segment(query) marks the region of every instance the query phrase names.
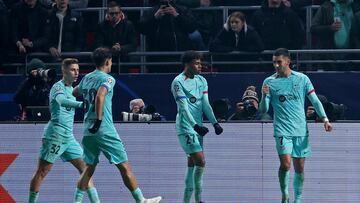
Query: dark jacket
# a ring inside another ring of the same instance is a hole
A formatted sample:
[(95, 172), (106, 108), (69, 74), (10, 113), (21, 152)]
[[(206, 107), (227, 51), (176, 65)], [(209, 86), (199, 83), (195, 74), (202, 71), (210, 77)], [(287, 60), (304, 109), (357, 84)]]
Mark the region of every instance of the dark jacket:
[[(83, 47), (84, 43), (84, 35), (82, 27), (83, 20), (79, 12), (75, 12), (68, 8), (65, 15), (63, 20), (62, 41), (61, 50), (62, 52), (67, 51), (81, 51)], [(47, 32), (47, 37), (49, 41), (49, 44), (48, 48), (52, 47), (57, 48), (58, 46), (60, 31), (60, 22), (55, 13), (59, 10), (55, 7), (51, 12), (49, 18), (49, 22), (48, 26), (49, 32)]]
[(0, 36), (0, 67), (5, 57), (6, 52), (7, 52), (6, 48), (8, 44), (9, 31), (8, 26), (9, 28), (8, 21), (8, 13), (6, 7), (2, 7), (1, 9), (0, 7), (0, 26), (2, 30), (1, 29)]
[[(335, 32), (331, 30), (331, 26), (334, 21), (334, 5), (331, 1), (326, 1), (320, 6), (312, 20), (311, 33), (317, 36), (318, 42), (319, 42), (318, 47), (318, 48), (325, 49), (333, 48), (335, 47), (334, 40), (334, 34)], [(352, 4), (354, 12), (355, 13), (357, 4)]]
[(126, 18), (122, 20), (114, 27), (112, 26), (109, 21), (106, 20), (99, 24), (96, 33), (95, 44), (97, 47), (101, 46), (105, 46), (111, 48), (115, 43), (119, 43), (121, 46), (121, 53), (126, 53), (136, 51), (137, 43), (136, 34), (135, 29), (131, 21), (127, 20), (127, 18)]
[(45, 34), (46, 32), (46, 22), (48, 14), (46, 10), (41, 7), (38, 2), (34, 8), (30, 8), (22, 1), (17, 4), (13, 7), (11, 14), (11, 35), (13, 44), (16, 44), (17, 41), (21, 41), (23, 37), (30, 39), (33, 43), (33, 48), (28, 51), (44, 51), (48, 46), (48, 41)]
[(251, 24), (259, 34), (263, 40), (264, 46), (265, 44), (265, 49), (270, 50), (276, 49), (280, 47), (291, 49), (299, 49), (302, 47), (305, 37), (305, 31), (300, 19), (294, 11), (282, 4), (279, 8), (269, 8), (267, 1), (262, 4), (261, 8), (254, 13)]
[(180, 51), (192, 49), (193, 47), (189, 38), (188, 34), (195, 31), (196, 27), (194, 22), (194, 18), (192, 14), (189, 10), (184, 7), (173, 5), (176, 9), (179, 14), (177, 17), (166, 15), (159, 19), (155, 19), (154, 15), (159, 8), (159, 5), (153, 7), (147, 12), (144, 15), (140, 20), (139, 25), (139, 29), (142, 34), (146, 35), (147, 39), (147, 43), (150, 51)]
[(360, 49), (360, 11), (358, 11), (354, 16), (351, 28), (350, 35), (350, 40), (351, 48)]
[(236, 46), (236, 40), (235, 33), (234, 31), (223, 28), (216, 37), (215, 40), (210, 43), (209, 50), (212, 52), (226, 52), (237, 51), (256, 52), (260, 52), (264, 50), (264, 46), (262, 41), (260, 37), (256, 31), (251, 26), (247, 26), (247, 28), (244, 27), (240, 33), (239, 34), (238, 43)]
[(199, 11), (194, 11), (193, 13), (195, 20), (196, 24), (196, 28), (201, 34), (205, 45), (208, 46), (210, 42), (214, 39), (221, 29), (222, 25), (222, 13), (218, 11), (207, 11), (205, 12), (201, 10)]

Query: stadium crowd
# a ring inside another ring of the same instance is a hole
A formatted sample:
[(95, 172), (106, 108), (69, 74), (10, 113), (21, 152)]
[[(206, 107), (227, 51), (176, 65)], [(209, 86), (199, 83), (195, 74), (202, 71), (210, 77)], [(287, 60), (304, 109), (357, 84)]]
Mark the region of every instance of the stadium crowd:
[[(199, 50), (224, 53), (236, 51), (258, 53), (264, 50), (273, 50), (280, 47), (297, 50), (310, 48), (306, 38), (306, 32), (311, 32), (312, 36), (311, 47), (319, 49), (343, 49), (360, 48), (359, 28), (360, 24), (359, 0), (354, 0), (241, 0), (236, 1), (202, 0), (155, 0), (141, 1), (120, 0), (107, 2), (82, 0), (0, 0), (0, 25), (2, 29), (0, 36), (0, 57), (1, 73), (13, 73), (17, 69), (6, 65), (23, 62), (27, 54), (35, 52), (49, 53), (41, 58), (48, 63), (56, 63), (60, 64), (62, 53), (71, 52), (90, 52), (101, 45), (111, 48), (116, 58), (120, 57), (120, 62), (138, 62), (140, 57), (128, 57), (128, 52), (145, 51), (157, 51), (166, 52), (192, 50)], [(250, 56), (244, 55), (228, 56), (220, 55), (217, 59), (221, 61), (227, 60), (244, 61), (260, 61), (269, 59), (261, 55), (254, 54)], [(224, 23), (222, 10), (210, 9), (217, 6), (261, 6), (253, 9), (229, 9), (229, 16)], [(305, 6), (320, 5), (313, 16), (310, 29), (305, 29), (306, 21)], [(225, 65), (220, 65), (217, 70), (222, 71), (254, 71), (258, 70), (247, 66), (230, 67)], [(177, 61), (178, 57), (167, 56), (155, 57), (147, 57), (147, 61), (164, 62), (172, 62)], [(153, 68), (147, 72), (178, 72), (177, 69), (163, 68)], [(106, 5), (104, 16), (99, 18), (100, 12), (89, 12), (87, 8), (99, 8)], [(141, 16), (139, 10), (122, 10), (123, 7), (143, 7), (148, 7)], [(337, 59), (349, 59), (352, 55), (347, 54), (325, 55)], [(146, 36), (146, 46), (140, 40), (141, 35)], [(75, 55), (82, 63), (87, 60)], [(130, 68), (122, 72), (131, 72)], [(141, 46), (145, 47), (142, 51)]]

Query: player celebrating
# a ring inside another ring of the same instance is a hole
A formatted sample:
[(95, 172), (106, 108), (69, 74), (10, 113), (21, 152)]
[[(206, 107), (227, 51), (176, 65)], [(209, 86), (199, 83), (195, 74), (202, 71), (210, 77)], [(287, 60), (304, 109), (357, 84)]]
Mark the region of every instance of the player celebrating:
[[(43, 138), (43, 143), (40, 152), (38, 167), (35, 174), (32, 179), (30, 184), (29, 203), (36, 203), (39, 195), (40, 186), (45, 177), (51, 169), (54, 163), (59, 156), (64, 161), (68, 161), (82, 173), (85, 169), (85, 164), (82, 159), (83, 151), (79, 144), (75, 139), (73, 135), (73, 127), (75, 108), (79, 108), (82, 107), (83, 102), (78, 102), (72, 94), (73, 88), (72, 86), (73, 82), (77, 80), (79, 72), (79, 67), (77, 59), (68, 58), (63, 60), (62, 67), (63, 78), (52, 86), (49, 97), (49, 106), (51, 114), (51, 119), (45, 128)], [(96, 203), (100, 202), (96, 190), (91, 180), (84, 188), (88, 192), (91, 203)]]
[(96, 70), (88, 74), (83, 78), (78, 86), (74, 89), (73, 93), (76, 97), (82, 95), (84, 99), (85, 110), (84, 121), (84, 136), (82, 142), (84, 149), (84, 160), (87, 164), (87, 168), (82, 174), (78, 183), (78, 189), (75, 196), (75, 202), (82, 202), (77, 197), (81, 194), (88, 184), (89, 181), (95, 171), (96, 166), (99, 161), (100, 152), (102, 152), (110, 162), (116, 165), (120, 172), (124, 183), (131, 193), (136, 202), (137, 203), (156, 203), (160, 202), (161, 196), (150, 199), (144, 199), (142, 192), (138, 186), (137, 181), (131, 169), (124, 146), (113, 124), (112, 111), (112, 104), (113, 90), (115, 83), (115, 79), (107, 73), (111, 72), (112, 60), (112, 52), (107, 48), (97, 48), (92, 55), (93, 60), (96, 66)]
[(183, 203), (189, 203), (191, 199), (192, 194), (195, 186), (195, 199), (196, 203), (202, 202), (202, 181), (205, 165), (205, 157), (203, 151), (203, 137), (209, 130), (202, 124), (203, 120), (203, 112), (213, 125), (217, 135), (221, 134), (223, 130), (217, 122), (212, 109), (209, 103), (208, 94), (208, 87), (206, 79), (199, 75), (202, 67), (201, 62), (202, 57), (200, 53), (193, 51), (186, 51), (182, 57), (182, 62), (185, 70), (174, 79), (171, 86), (171, 90), (177, 104), (176, 131), (179, 141), (183, 149), (188, 156), (188, 164), (187, 173), (185, 179), (185, 187), (183, 199)]
[(305, 158), (311, 155), (308, 130), (306, 120), (304, 104), (306, 95), (315, 108), (317, 113), (324, 123), (324, 129), (329, 132), (333, 129), (327, 117), (323, 107), (316, 94), (313, 85), (307, 76), (303, 74), (290, 69), (290, 55), (288, 50), (284, 48), (278, 48), (273, 55), (273, 66), (275, 67), (276, 73), (265, 79), (262, 89), (262, 98), (259, 110), (264, 113), (268, 111), (270, 103), (274, 111), (274, 134), (277, 150), (280, 160), (280, 166), (278, 174), (282, 196), (282, 203), (289, 203), (288, 188), (288, 184), (290, 175), (291, 159), (292, 157), (295, 171), (293, 184), (294, 192), (294, 203), (301, 203), (302, 191), (304, 179), (304, 170)]

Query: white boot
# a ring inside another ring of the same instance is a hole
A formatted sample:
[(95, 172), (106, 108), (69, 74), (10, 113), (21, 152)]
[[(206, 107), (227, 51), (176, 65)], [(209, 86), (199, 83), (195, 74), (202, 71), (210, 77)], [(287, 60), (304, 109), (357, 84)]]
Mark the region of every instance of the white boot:
[(142, 203), (159, 203), (161, 201), (162, 197), (160, 196), (157, 197), (149, 199), (145, 199), (140, 202)]

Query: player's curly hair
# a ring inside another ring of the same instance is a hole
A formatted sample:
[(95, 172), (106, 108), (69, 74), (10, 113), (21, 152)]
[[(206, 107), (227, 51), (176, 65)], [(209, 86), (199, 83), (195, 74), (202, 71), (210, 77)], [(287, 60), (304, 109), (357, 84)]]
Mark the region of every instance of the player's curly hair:
[(184, 53), (181, 58), (182, 64), (184, 65), (190, 63), (194, 60), (202, 59), (203, 57), (201, 53), (196, 51), (190, 50), (185, 52)]

